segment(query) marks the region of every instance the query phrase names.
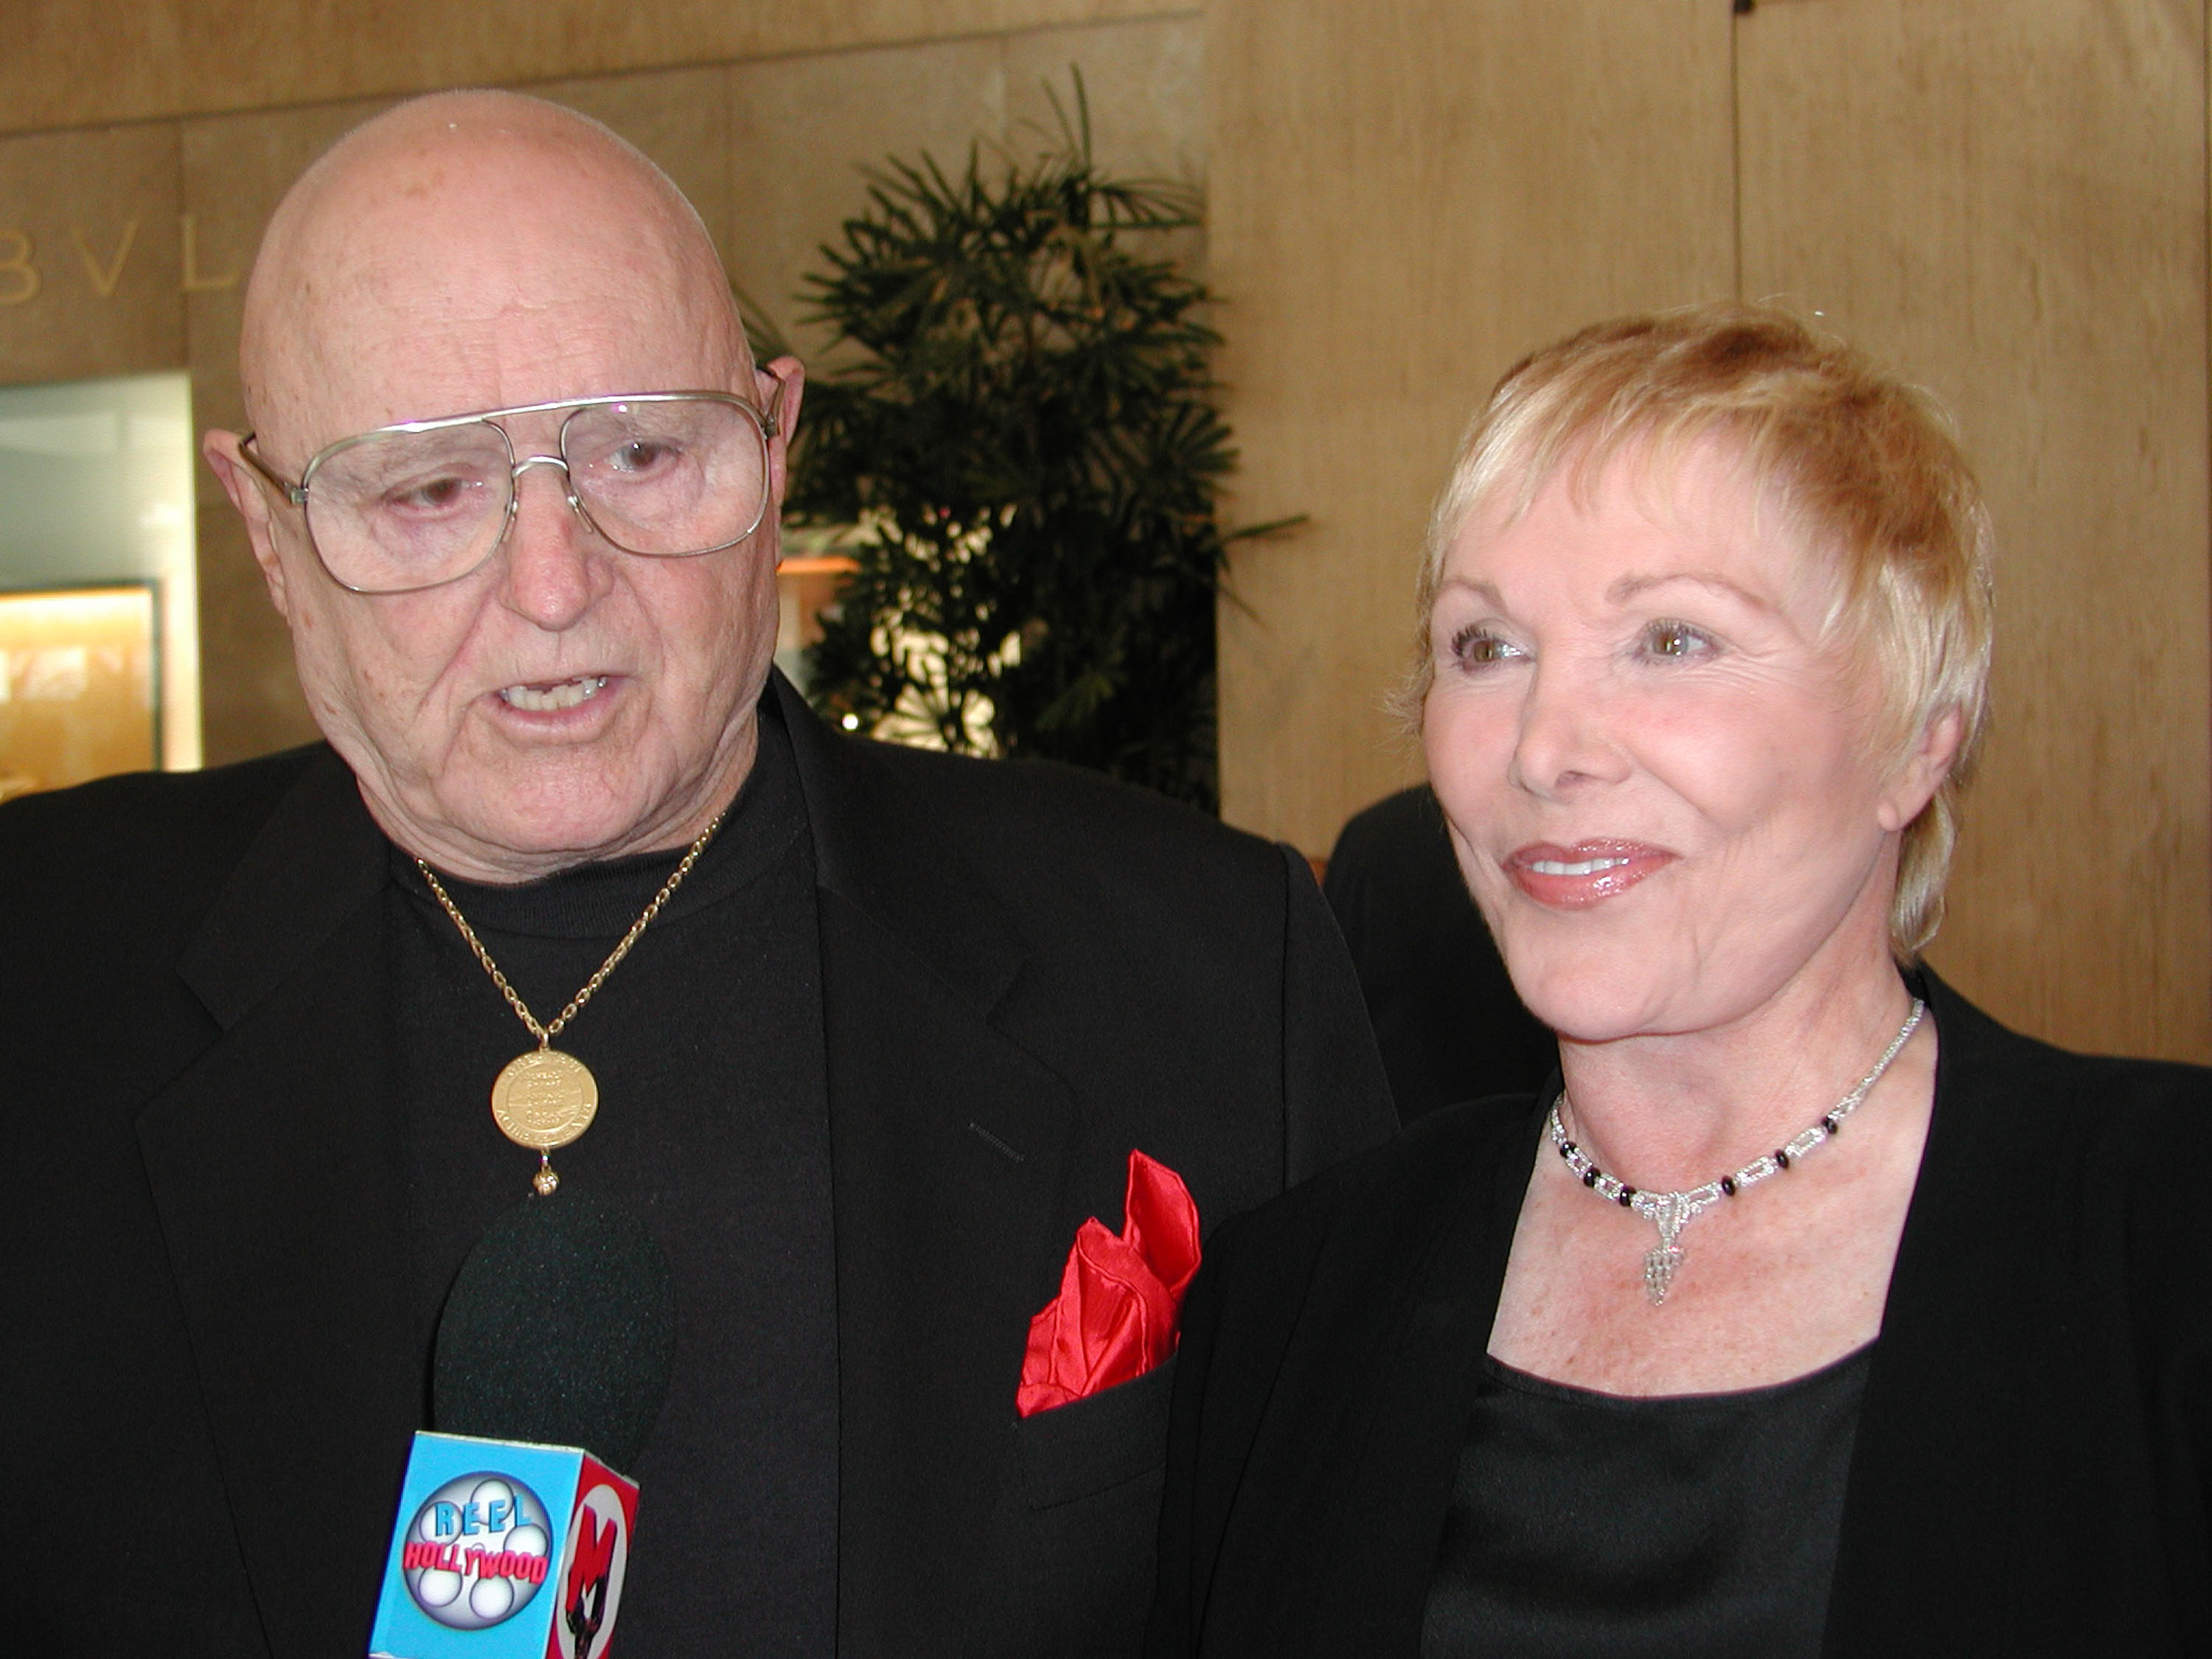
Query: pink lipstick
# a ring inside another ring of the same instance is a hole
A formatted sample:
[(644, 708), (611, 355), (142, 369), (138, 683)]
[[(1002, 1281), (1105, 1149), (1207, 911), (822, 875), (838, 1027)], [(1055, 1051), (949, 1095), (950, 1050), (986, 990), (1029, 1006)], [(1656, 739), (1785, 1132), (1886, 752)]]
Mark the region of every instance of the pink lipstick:
[(1676, 859), (1677, 854), (1645, 844), (1608, 839), (1588, 839), (1566, 848), (1550, 843), (1533, 843), (1517, 849), (1504, 861), (1504, 868), (1519, 889), (1537, 902), (1560, 908), (1584, 908), (1620, 895)]

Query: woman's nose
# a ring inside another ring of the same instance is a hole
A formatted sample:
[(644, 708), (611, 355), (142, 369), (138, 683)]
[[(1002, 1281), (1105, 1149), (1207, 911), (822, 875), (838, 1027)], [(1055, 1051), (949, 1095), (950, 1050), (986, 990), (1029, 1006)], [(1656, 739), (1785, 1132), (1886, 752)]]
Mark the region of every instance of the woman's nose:
[(1509, 771), (1514, 786), (1545, 798), (1559, 798), (1595, 782), (1618, 781), (1627, 768), (1613, 726), (1615, 709), (1601, 671), (1555, 658), (1538, 662), (1528, 680)]

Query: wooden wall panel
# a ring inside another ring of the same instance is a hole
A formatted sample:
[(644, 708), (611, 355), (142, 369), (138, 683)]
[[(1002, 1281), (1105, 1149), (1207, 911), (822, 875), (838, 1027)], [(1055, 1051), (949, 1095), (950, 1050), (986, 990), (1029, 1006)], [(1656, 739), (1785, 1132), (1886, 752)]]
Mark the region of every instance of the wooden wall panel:
[(665, 0), (655, 5), (608, 5), (601, 0), (535, 0), (459, 6), (447, 0), (319, 0), (276, 6), (257, 0), (145, 0), (94, 9), (77, 0), (11, 0), (0, 49), (0, 132), (407, 94), (442, 86), (514, 83), (1184, 12), (1192, 5), (1154, 0)]
[(1719, 0), (1403, 0), (1376, 7), (1316, 0), (1215, 0), (1208, 12), (1212, 98), (1210, 278), (1221, 295), (1228, 408), (1244, 456), (1231, 507), (1245, 523), (1306, 513), (1305, 527), (1238, 552), (1221, 617), (1224, 814), (1237, 823), (1325, 853), (1348, 813), (1419, 773), (1419, 754), (1395, 735), (1382, 699), (1407, 664), (1419, 538), (1458, 434), (1498, 374), (1526, 349), (1607, 313), (1725, 295), (1734, 290), (1729, 10)]
[[(238, 342), (244, 286), (265, 222), (296, 176), (337, 138), (385, 106), (382, 100), (362, 100), (177, 122), (183, 201), (195, 217), (196, 289), (187, 297), (186, 334), (196, 425), (241, 429), (247, 422), (239, 389)], [(222, 764), (311, 740), (318, 734), (295, 675), (289, 635), (269, 599), (240, 520), (212, 474), (199, 469), (197, 512), (204, 756), (208, 765)]]
[(185, 0), (132, 0), (92, 9), (75, 0), (9, 0), (0, 16), (0, 131), (16, 132), (165, 115), (181, 112), (188, 48), (184, 34), (188, 17)]
[(179, 261), (180, 226), (176, 131), (167, 124), (0, 139), (0, 385), (175, 369), (184, 365), (183, 293)]
[(732, 278), (814, 368), (814, 334), (799, 321), (808, 309), (801, 279), (819, 266), (817, 246), (836, 236), (842, 220), (863, 209), (867, 186), (860, 169), (927, 149), (949, 167), (957, 165), (975, 137), (1004, 132), (1006, 99), (1003, 49), (997, 40), (969, 40), (734, 64), (729, 68), (732, 194), (742, 230), (729, 261)]
[(1762, 5), (1740, 22), (1744, 290), (1787, 298), (1935, 389), (1956, 412), (1991, 500), (2000, 532), (2000, 627), (1995, 737), (1969, 811), (1948, 925), (1931, 959), (2001, 1018), (2073, 1047), (2212, 1060), (2212, 761), (2209, 761), (2205, 43), (2200, 0), (1790, 0)]

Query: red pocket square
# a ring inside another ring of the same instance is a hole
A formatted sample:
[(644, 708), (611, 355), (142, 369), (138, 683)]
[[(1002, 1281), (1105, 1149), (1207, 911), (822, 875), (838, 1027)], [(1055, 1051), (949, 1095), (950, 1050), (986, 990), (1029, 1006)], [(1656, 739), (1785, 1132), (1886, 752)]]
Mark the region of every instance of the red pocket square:
[(1118, 1237), (1093, 1217), (1079, 1227), (1065, 1268), (1060, 1293), (1031, 1322), (1017, 1405), (1022, 1417), (1081, 1399), (1142, 1375), (1163, 1363), (1176, 1351), (1179, 1307), (1200, 1257), (1198, 1211), (1182, 1181), (1173, 1170), (1134, 1149), (1128, 1158), (1123, 1230)]

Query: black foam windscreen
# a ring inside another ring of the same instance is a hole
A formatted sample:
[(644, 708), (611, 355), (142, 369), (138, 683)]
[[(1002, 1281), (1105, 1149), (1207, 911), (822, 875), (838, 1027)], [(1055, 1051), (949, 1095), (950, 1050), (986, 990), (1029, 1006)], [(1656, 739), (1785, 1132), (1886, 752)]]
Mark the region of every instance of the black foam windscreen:
[(675, 1352), (675, 1302), (672, 1274), (657, 1240), (636, 1216), (585, 1194), (528, 1198), (495, 1220), (473, 1249), (448, 1295), (434, 1344), (433, 1424), (442, 1431), (582, 1448), (619, 1471), (633, 1472), (665, 1398)]

